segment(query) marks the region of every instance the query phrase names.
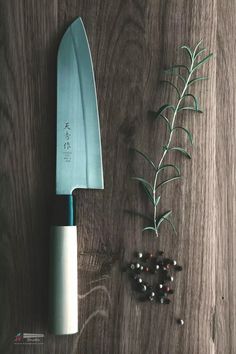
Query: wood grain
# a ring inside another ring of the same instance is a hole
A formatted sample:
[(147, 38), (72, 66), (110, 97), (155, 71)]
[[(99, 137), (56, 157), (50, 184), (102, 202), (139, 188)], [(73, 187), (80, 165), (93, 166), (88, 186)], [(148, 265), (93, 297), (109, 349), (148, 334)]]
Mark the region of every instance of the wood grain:
[[(235, 327), (236, 293), (235, 280), (235, 245), (234, 235), (236, 215), (235, 200), (235, 95), (236, 75), (234, 63), (235, 53), (235, 22), (236, 6), (234, 1), (200, 0), (96, 0), (7, 0), (0, 0), (0, 189), (0, 353), (91, 354), (205, 354), (236, 353)], [(55, 152), (56, 52), (61, 37), (66, 28), (78, 16), (82, 16), (89, 38), (96, 77), (101, 127), (105, 180), (105, 191), (76, 191), (77, 202), (79, 293), (79, 315), (80, 331), (77, 335), (57, 337), (50, 335), (47, 330), (48, 274), (48, 242), (51, 211), (55, 186), (54, 176)], [(214, 60), (202, 70), (211, 79), (195, 86), (195, 91), (205, 112), (201, 117), (190, 114), (180, 118), (194, 134), (193, 160), (189, 162), (176, 155), (171, 158), (181, 166), (184, 177), (182, 183), (174, 183), (166, 188), (161, 208), (173, 208), (179, 236), (173, 237), (168, 227), (163, 227), (160, 241), (141, 234), (142, 220), (129, 214), (124, 210), (146, 210), (148, 205), (139, 188), (130, 178), (134, 174), (150, 176), (143, 161), (130, 153), (129, 148), (134, 145), (158, 159), (160, 147), (166, 137), (164, 127), (150, 119), (148, 111), (157, 108), (169, 98), (170, 93), (160, 82), (163, 68), (183, 58), (176, 46), (185, 43), (193, 45), (202, 37), (205, 46), (215, 53)], [(174, 300), (168, 307), (136, 302), (126, 275), (121, 271), (122, 265), (130, 260), (135, 250), (161, 249), (184, 265), (184, 271), (176, 277)], [(43, 346), (13, 346), (14, 335), (20, 331), (46, 334)], [(183, 327), (178, 327), (175, 320), (180, 317), (186, 321)]]

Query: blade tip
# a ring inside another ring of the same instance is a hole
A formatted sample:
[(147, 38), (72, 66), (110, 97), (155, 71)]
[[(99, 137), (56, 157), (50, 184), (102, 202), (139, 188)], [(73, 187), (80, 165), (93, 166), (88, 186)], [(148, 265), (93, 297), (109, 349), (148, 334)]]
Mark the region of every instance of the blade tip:
[(71, 24), (70, 26), (80, 25), (81, 26), (84, 28), (84, 24), (82, 18), (81, 17), (77, 17)]

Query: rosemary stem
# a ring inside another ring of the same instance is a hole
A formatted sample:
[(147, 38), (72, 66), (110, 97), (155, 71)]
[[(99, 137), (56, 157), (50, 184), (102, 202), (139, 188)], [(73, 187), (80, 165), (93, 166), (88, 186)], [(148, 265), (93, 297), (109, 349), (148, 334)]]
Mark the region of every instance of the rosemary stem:
[(159, 162), (155, 175), (153, 187), (153, 196), (154, 206), (153, 219), (156, 236), (158, 237), (157, 220), (156, 221), (157, 214), (156, 195), (156, 189), (158, 176), (159, 170), (168, 151), (172, 138), (173, 134), (173, 130), (176, 118), (180, 104), (184, 96), (188, 86), (189, 81), (191, 77), (193, 68), (194, 60), (192, 60), (191, 66), (189, 72), (189, 74), (186, 81), (181, 94), (179, 98), (174, 111), (171, 125), (171, 129), (168, 141)]

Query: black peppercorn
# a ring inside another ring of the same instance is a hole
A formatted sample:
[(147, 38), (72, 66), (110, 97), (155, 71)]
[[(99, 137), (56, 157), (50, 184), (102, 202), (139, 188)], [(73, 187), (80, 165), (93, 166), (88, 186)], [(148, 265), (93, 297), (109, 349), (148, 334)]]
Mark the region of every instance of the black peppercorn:
[(147, 260), (150, 258), (151, 254), (147, 252), (147, 253), (144, 254), (144, 259)]
[(164, 298), (164, 304), (169, 304), (171, 301), (169, 298)]
[(174, 270), (177, 271), (182, 271), (182, 266), (179, 265), (175, 265)]

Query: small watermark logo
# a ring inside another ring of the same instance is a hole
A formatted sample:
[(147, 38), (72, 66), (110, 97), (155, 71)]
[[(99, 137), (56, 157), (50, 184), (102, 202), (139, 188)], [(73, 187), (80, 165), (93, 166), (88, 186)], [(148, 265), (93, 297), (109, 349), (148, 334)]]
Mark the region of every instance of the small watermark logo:
[(43, 344), (44, 342), (44, 334), (40, 334), (30, 333), (18, 332), (20, 333), (17, 333), (14, 339), (14, 344)]

